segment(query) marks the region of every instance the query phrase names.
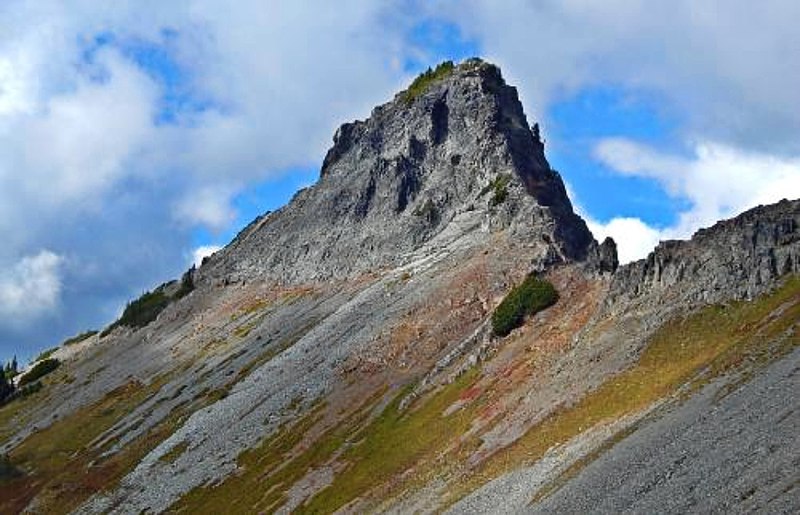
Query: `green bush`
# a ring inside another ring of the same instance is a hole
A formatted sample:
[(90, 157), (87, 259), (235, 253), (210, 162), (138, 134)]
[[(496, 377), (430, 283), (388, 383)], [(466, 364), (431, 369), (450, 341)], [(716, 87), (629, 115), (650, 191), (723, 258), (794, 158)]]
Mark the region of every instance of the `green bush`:
[(401, 95), (404, 101), (409, 103), (426, 92), (429, 86), (435, 82), (444, 78), (451, 74), (455, 69), (455, 64), (451, 61), (446, 61), (441, 63), (434, 69), (429, 68), (415, 79), (411, 84)]
[(18, 382), (18, 386), (21, 387), (33, 382), (55, 370), (60, 366), (60, 361), (55, 358), (48, 358), (36, 363), (31, 370), (22, 376)]
[(18, 365), (16, 356), (14, 356), (12, 360), (6, 363), (5, 367), (3, 367), (1, 375), (7, 379), (13, 379), (18, 373)]
[(81, 342), (91, 337), (99, 332), (95, 330), (89, 330), (68, 339), (63, 342), (61, 346), (68, 346), (76, 344)]
[(37, 380), (24, 386), (17, 389), (14, 396), (16, 398), (23, 398), (33, 394), (39, 391), (43, 388), (42, 382)]
[(8, 379), (4, 373), (0, 377), (0, 405), (4, 404), (8, 400), (11, 398), (15, 390), (13, 384), (9, 378)]
[(116, 325), (124, 325), (130, 327), (143, 327), (155, 320), (160, 312), (167, 307), (172, 300), (162, 289), (157, 289), (152, 292), (147, 292), (137, 299), (129, 303), (126, 307)]
[(523, 323), (525, 316), (537, 313), (554, 304), (558, 299), (558, 294), (554, 286), (549, 282), (530, 274), (522, 283), (511, 290), (497, 307), (492, 315), (492, 325), (493, 333), (498, 336), (505, 336)]
[(173, 302), (182, 298), (195, 289), (193, 278), (196, 268), (193, 266), (183, 274), (179, 287), (172, 295), (165, 292), (176, 282), (163, 284), (151, 292), (145, 293), (137, 299), (128, 303), (120, 318), (100, 332), (100, 338), (107, 336), (115, 327), (124, 326), (132, 328), (139, 328), (147, 326), (150, 322), (154, 321), (163, 310)]
[(508, 195), (508, 186), (511, 180), (511, 176), (508, 174), (500, 174), (492, 180), (488, 185), (481, 190), (479, 196), (482, 196), (490, 192), (494, 192), (490, 201), (490, 206), (494, 207), (504, 202)]
[(153, 291), (145, 293), (135, 300), (128, 303), (119, 319), (111, 324), (100, 332), (101, 339), (111, 333), (111, 331), (120, 326), (124, 326), (132, 328), (139, 328), (144, 327), (157, 318), (157, 317), (174, 299), (166, 294), (163, 285)]
[(180, 286), (174, 296), (175, 299), (180, 299), (187, 295), (194, 290), (195, 286), (193, 281), (193, 277), (195, 270), (194, 264), (190, 269), (185, 272), (182, 277)]
[(59, 347), (52, 347), (54, 348), (47, 349), (41, 352), (34, 360), (35, 361), (41, 361), (45, 360), (51, 356), (58, 348)]

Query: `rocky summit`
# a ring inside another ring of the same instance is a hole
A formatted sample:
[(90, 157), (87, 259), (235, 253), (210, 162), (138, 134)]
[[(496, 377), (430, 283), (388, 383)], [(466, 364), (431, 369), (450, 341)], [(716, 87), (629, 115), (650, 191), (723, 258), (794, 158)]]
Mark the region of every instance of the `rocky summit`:
[(22, 373), (15, 395), (0, 408), (0, 513), (46, 513), (344, 513), (683, 512), (757, 511), (787, 513), (800, 511), (797, 466), (800, 456), (798, 389), (800, 298), (800, 200), (789, 200), (757, 208), (698, 232), (691, 240), (661, 242), (646, 259), (619, 267), (614, 240), (598, 243), (572, 207), (559, 173), (549, 166), (537, 124), (528, 123), (515, 89), (494, 65), (473, 59), (431, 69), (364, 120), (341, 125), (323, 162), (317, 183), (297, 193), (285, 207), (257, 218), (225, 248), (182, 276), (131, 302), (119, 319), (103, 330), (74, 337)]
[(583, 221), (575, 215), (560, 176), (548, 165), (537, 127), (534, 134), (525, 117), (515, 88), (506, 84), (497, 67), (476, 59), (450, 69), (418, 92), (410, 90), (374, 109), (369, 119), (342, 125), (336, 132), (333, 145), (325, 157), (318, 183), (299, 192), (285, 208), (255, 220), (229, 247), (212, 258), (199, 275), (203, 279), (237, 281), (259, 278), (287, 285), (352, 277), (366, 272), (405, 265), (413, 252), (448, 230), (461, 236), (476, 229), (483, 233), (512, 229), (524, 243), (536, 245), (539, 266), (584, 259), (593, 247), (593, 237)]

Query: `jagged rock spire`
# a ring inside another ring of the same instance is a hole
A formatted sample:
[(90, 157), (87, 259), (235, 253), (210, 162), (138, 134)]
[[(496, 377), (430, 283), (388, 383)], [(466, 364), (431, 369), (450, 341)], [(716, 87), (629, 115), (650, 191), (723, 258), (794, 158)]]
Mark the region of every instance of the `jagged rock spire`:
[(402, 263), (404, 256), (425, 244), (466, 211), (481, 218), (481, 230), (492, 231), (513, 227), (524, 237), (545, 241), (550, 259), (583, 260), (596, 245), (584, 222), (574, 213), (560, 176), (551, 168), (544, 155), (543, 144), (530, 128), (515, 88), (506, 84), (498, 67), (476, 58), (457, 65), (442, 65), (423, 76), (389, 102), (375, 108), (368, 119), (343, 124), (334, 135), (334, 143), (323, 161), (319, 183), (298, 193), (287, 207), (255, 221), (223, 252), (218, 254), (202, 276), (237, 280), (256, 276), (286, 283), (338, 278)]

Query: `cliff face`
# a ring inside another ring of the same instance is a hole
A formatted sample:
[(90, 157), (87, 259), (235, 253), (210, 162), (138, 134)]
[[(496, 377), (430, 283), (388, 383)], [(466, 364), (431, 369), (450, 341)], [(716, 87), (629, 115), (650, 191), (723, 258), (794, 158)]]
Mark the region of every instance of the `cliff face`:
[[(332, 512), (473, 513), (543, 510), (688, 511), (692, 494), (711, 500), (701, 506), (714, 512), (714, 489), (722, 488), (745, 509), (800, 505), (791, 482), (771, 479), (800, 459), (792, 374), (800, 360), (800, 200), (760, 207), (697, 233), (691, 241), (661, 243), (647, 259), (618, 268), (615, 242), (597, 243), (570, 205), (560, 176), (549, 167), (536, 128), (529, 127), (516, 93), (493, 65), (474, 59), (456, 66), (440, 68), (374, 111), (368, 119), (342, 125), (324, 161), (318, 183), (298, 193), (285, 208), (259, 218), (192, 275), (194, 290), (173, 295), (183, 282), (165, 288), (173, 301), (145, 328), (116, 327), (54, 352), (64, 363), (45, 380), (44, 390), (0, 408), (0, 453), (7, 454), (13, 476), (0, 478), (0, 512), (134, 513), (172, 511), (190, 513)], [(554, 285), (559, 300), (502, 338), (492, 334), (493, 309), (533, 270)], [(746, 405), (767, 400), (760, 412), (775, 422), (780, 438), (765, 440), (763, 426), (748, 419)], [(719, 454), (703, 435), (736, 427)], [(749, 463), (759, 472), (733, 477), (731, 463)], [(714, 476), (708, 487), (682, 481), (679, 470), (691, 478)], [(784, 456), (751, 452), (756, 446)], [(660, 460), (647, 458), (658, 445)], [(671, 447), (676, 427), (683, 436)]]
[(285, 284), (337, 279), (404, 264), (410, 255), (450, 226), (468, 218), (475, 220), (476, 231), (496, 232), (512, 226), (522, 237), (538, 244), (542, 265), (584, 259), (595, 243), (584, 222), (574, 214), (561, 179), (548, 165), (542, 144), (529, 127), (515, 88), (506, 84), (497, 66), (471, 59), (432, 81), (420, 92), (398, 94), (393, 101), (375, 108), (367, 120), (344, 124), (335, 133), (333, 146), (327, 153), (318, 183), (298, 193), (288, 206), (257, 221), (203, 269), (201, 276), (235, 280), (266, 277)]
[(689, 241), (662, 241), (646, 258), (623, 267), (615, 275), (608, 297), (608, 303), (629, 301), (666, 303), (667, 298), (672, 304), (695, 305), (716, 303), (732, 299), (752, 299), (769, 290), (777, 279), (800, 270), (800, 200), (784, 200), (774, 205), (756, 207), (732, 219), (721, 221), (709, 228), (699, 230)]

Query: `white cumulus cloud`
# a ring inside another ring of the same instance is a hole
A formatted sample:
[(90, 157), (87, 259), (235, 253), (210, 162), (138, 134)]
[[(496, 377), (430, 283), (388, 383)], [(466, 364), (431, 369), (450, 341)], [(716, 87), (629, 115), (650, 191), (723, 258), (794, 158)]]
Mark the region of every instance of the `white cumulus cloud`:
[(216, 245), (206, 245), (195, 248), (192, 253), (192, 262), (194, 266), (198, 267), (202, 264), (202, 260), (206, 257), (210, 256), (221, 249), (223, 247)]
[(182, 219), (192, 222), (199, 223), (215, 230), (221, 230), (228, 226), (235, 218), (235, 213), (229, 204), (231, 194), (229, 188), (208, 186), (189, 191), (176, 205), (176, 211)]
[(60, 269), (63, 259), (54, 253), (43, 249), (37, 254), (25, 257), (0, 273), (0, 324), (4, 323), (10, 325), (23, 325), (43, 315), (51, 314), (57, 307), (61, 296), (62, 284), (60, 273)]
[[(44, 345), (75, 331), (107, 323), (108, 307), (122, 304), (132, 295), (181, 272), (194, 231), (202, 228), (224, 234), (237, 216), (233, 200), (251, 186), (308, 166), (319, 166), (337, 124), (366, 115), (374, 104), (387, 99), (408, 78), (402, 66), (410, 52), (403, 42), (409, 22), (397, 5), (355, 0), (336, 2), (287, 2), (192, 0), (183, 3), (122, 0), (109, 5), (91, 0), (5, 0), (0, 3), (0, 238), (0, 264), (14, 263), (2, 277), (2, 308), (0, 312), (0, 345)], [(55, 307), (60, 295), (62, 313), (48, 324), (33, 324), (25, 331), (8, 325), (10, 320)], [(50, 263), (50, 274), (44, 274), (47, 254), (37, 261), (19, 261), (18, 256), (36, 257), (42, 247), (69, 258), (67, 267)], [(35, 264), (42, 280), (37, 284), (30, 279)]]
[(131, 171), (125, 166), (152, 136), (153, 106), (157, 95), (156, 88), (143, 72), (113, 52), (106, 52), (99, 61), (108, 78), (101, 83), (81, 76), (72, 90), (49, 98), (35, 114), (18, 116), (9, 120), (3, 137), (4, 148), (0, 153), (0, 178), (5, 194), (0, 194), (7, 203), (17, 201), (24, 195), (26, 202), (51, 208), (95, 198), (94, 203), (100, 203), (102, 194), (117, 181)]
[(601, 241), (608, 237), (612, 237), (617, 245), (619, 262), (623, 264), (639, 259), (647, 255), (664, 238), (662, 231), (649, 226), (638, 218), (626, 217), (614, 218), (604, 224), (583, 215), (590, 229), (597, 240)]
[(644, 257), (658, 239), (688, 238), (698, 229), (712, 224), (720, 219), (728, 218), (757, 205), (773, 203), (785, 198), (800, 198), (800, 159), (782, 158), (756, 152), (750, 152), (713, 142), (698, 143), (689, 157), (667, 154), (648, 146), (623, 138), (611, 138), (600, 141), (595, 149), (596, 158), (618, 174), (647, 178), (657, 181), (673, 197), (688, 203), (688, 208), (679, 212), (675, 225), (661, 228), (650, 227), (637, 218), (616, 218), (604, 223), (591, 220), (590, 225), (596, 236), (611, 235), (618, 244), (622, 262)]
[(797, 64), (800, 38), (796, 20), (800, 19), (800, 2), (789, 0), (744, 1), (675, 0), (667, 3), (644, 0), (609, 0), (598, 3), (584, 0), (545, 1), (441, 0), (434, 3), (436, 11), (448, 16), (482, 44), (488, 57), (497, 61), (520, 87), (529, 114), (541, 121), (550, 104), (585, 88), (611, 85), (633, 91), (645, 91), (654, 95), (667, 113), (680, 113), (682, 129), (690, 138), (720, 141), (735, 147), (790, 155), (800, 153), (800, 68)]

